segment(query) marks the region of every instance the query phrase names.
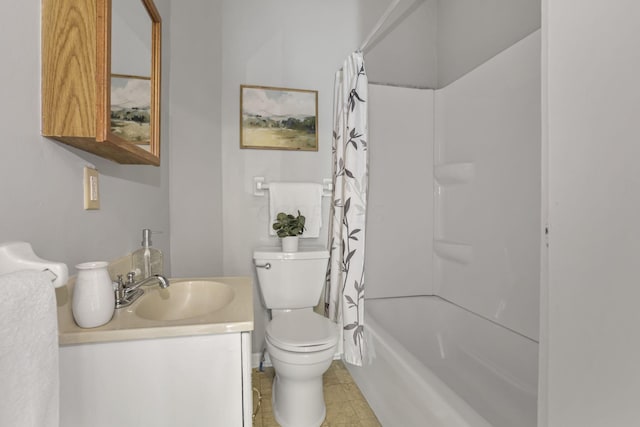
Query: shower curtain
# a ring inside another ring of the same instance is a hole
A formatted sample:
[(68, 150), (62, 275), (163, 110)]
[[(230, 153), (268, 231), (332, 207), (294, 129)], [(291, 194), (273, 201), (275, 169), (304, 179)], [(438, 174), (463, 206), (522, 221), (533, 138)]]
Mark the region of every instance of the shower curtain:
[(342, 69), (336, 73), (334, 92), (333, 155), (333, 181), (334, 187), (329, 234), (330, 250), (330, 260), (327, 275), (326, 315), (343, 327), (343, 339), (344, 361), (361, 367), (365, 354), (364, 329), (364, 289), (365, 285), (364, 270), (365, 234), (368, 176), (368, 164), (367, 141), (368, 137), (367, 90), (368, 83), (361, 51), (356, 51), (347, 58)]

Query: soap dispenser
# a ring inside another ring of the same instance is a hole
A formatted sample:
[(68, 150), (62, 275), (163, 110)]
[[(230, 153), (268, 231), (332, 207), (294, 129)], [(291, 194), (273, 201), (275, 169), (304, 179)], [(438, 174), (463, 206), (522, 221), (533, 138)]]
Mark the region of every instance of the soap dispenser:
[(141, 243), (143, 246), (132, 254), (132, 266), (137, 275), (141, 275), (143, 279), (155, 275), (163, 275), (163, 257), (161, 251), (152, 247), (151, 236), (151, 229), (143, 229), (142, 233), (143, 239)]

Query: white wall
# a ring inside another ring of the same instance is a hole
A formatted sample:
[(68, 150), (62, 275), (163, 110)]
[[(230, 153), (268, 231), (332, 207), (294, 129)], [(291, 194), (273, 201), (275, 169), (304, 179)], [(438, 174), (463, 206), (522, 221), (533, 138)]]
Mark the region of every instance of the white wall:
[(171, 138), (174, 143), (171, 147), (170, 157), (171, 171), (171, 230), (172, 270), (175, 277), (217, 276), (222, 274), (222, 172), (221, 149), (221, 112), (223, 105), (221, 101), (222, 64), (222, 1), (189, 0), (172, 9), (171, 18), (172, 33), (171, 38)]
[[(93, 260), (111, 260), (134, 250), (140, 245), (142, 227), (165, 231), (154, 239), (154, 245), (165, 251), (165, 256), (169, 259), (168, 166), (169, 129), (168, 110), (169, 101), (168, 80), (170, 73), (168, 66), (169, 49), (165, 48), (164, 57), (161, 166), (119, 165), (40, 136), (40, 1), (27, 1), (4, 6), (0, 18), (0, 50), (4, 66), (0, 68), (0, 80), (2, 87), (0, 103), (0, 191), (2, 198), (0, 205), (0, 241), (21, 240), (31, 242), (37, 254), (42, 257), (67, 263), (73, 275), (75, 263)], [(83, 167), (88, 164), (94, 164), (100, 173), (101, 210), (85, 211), (83, 207)], [(168, 16), (170, 9), (169, 0), (155, 0), (162, 16)], [(169, 37), (170, 27), (167, 21), (163, 28), (164, 38)]]
[[(111, 25), (111, 73), (147, 77), (151, 77), (152, 37), (152, 23), (143, 2), (132, 2), (128, 0), (112, 0)], [(165, 14), (164, 19), (170, 19)]]
[(549, 206), (548, 282), (545, 287), (544, 311), (549, 316), (542, 334), (540, 411), (540, 426), (563, 427), (637, 426), (640, 421), (638, 398), (640, 394), (640, 343), (638, 337), (640, 291), (638, 261), (640, 250), (640, 222), (637, 215), (640, 205), (640, 153), (639, 98), (640, 52), (637, 41), (640, 37), (640, 3), (631, 0), (612, 2), (591, 0), (547, 1), (543, 18), (547, 61), (542, 65), (546, 79), (546, 94)]
[[(252, 252), (257, 246), (278, 245), (277, 238), (268, 236), (268, 197), (257, 197), (252, 194), (253, 176), (263, 176), (268, 181), (304, 181), (319, 182), (331, 176), (331, 164), (332, 104), (334, 75), (348, 54), (356, 49), (361, 40), (361, 30), (358, 24), (359, 3), (334, 0), (319, 2), (288, 0), (272, 0), (268, 2), (257, 0), (236, 1), (225, 0), (222, 9), (222, 145), (223, 267), (225, 275), (253, 275)], [(240, 149), (239, 136), (239, 97), (241, 84), (247, 84), (319, 90), (318, 108), (319, 152), (302, 152)], [(254, 282), (255, 329), (253, 338), (254, 352), (259, 352), (263, 343), (265, 312), (262, 308), (259, 290)], [(326, 245), (326, 227), (322, 228), (320, 239), (309, 239), (302, 244)], [(324, 223), (327, 223), (328, 199), (324, 199)]]

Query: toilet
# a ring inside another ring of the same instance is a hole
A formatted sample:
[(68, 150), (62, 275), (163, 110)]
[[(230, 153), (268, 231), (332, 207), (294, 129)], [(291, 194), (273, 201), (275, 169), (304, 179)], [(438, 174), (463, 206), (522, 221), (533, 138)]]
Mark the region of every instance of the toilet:
[(324, 420), (326, 412), (322, 384), (322, 376), (330, 366), (337, 347), (339, 334), (337, 324), (314, 312), (313, 308), (318, 304), (324, 284), (329, 255), (327, 250), (316, 248), (301, 249), (297, 252), (283, 252), (278, 248), (263, 248), (255, 251), (253, 256), (260, 288), (266, 308), (271, 310), (272, 319), (266, 326), (266, 348), (275, 371), (272, 395), (273, 412), (276, 420), (282, 427), (319, 427)]

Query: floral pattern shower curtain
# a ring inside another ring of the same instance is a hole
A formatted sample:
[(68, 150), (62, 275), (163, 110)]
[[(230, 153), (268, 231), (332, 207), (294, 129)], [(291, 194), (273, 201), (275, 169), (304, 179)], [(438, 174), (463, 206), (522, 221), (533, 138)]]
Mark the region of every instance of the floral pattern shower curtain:
[(337, 322), (343, 329), (344, 358), (346, 362), (361, 366), (365, 353), (364, 330), (363, 318), (364, 314), (364, 289), (365, 285), (364, 270), (365, 234), (368, 176), (368, 163), (367, 142), (368, 134), (367, 93), (368, 83), (362, 53), (358, 51), (350, 55), (345, 62), (342, 69), (336, 73), (334, 93), (333, 168), (333, 180), (334, 188), (329, 235), (330, 247), (330, 259), (327, 277), (326, 313), (329, 318)]

